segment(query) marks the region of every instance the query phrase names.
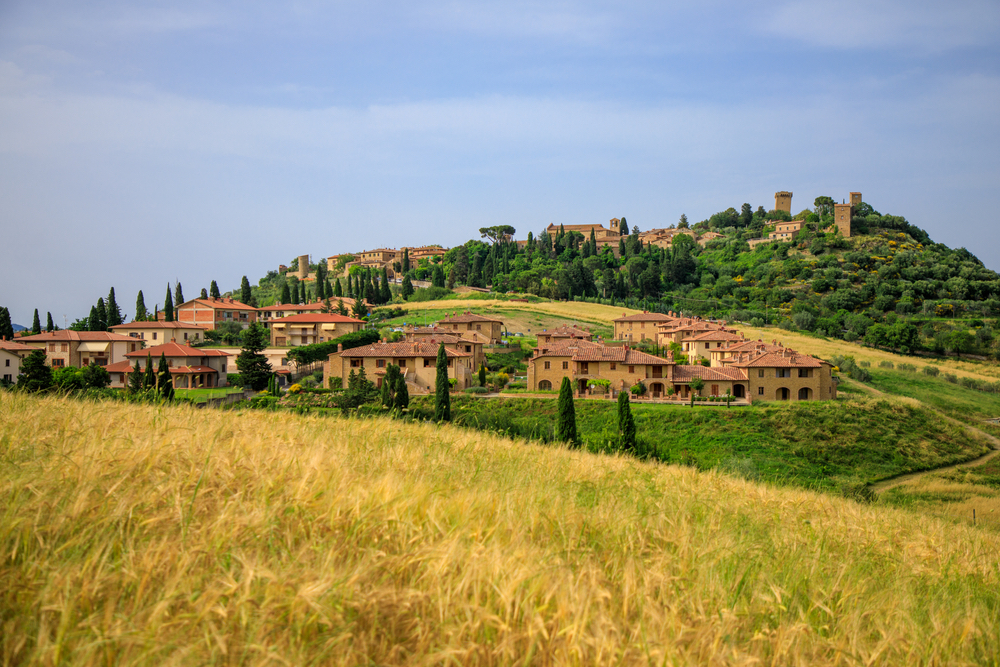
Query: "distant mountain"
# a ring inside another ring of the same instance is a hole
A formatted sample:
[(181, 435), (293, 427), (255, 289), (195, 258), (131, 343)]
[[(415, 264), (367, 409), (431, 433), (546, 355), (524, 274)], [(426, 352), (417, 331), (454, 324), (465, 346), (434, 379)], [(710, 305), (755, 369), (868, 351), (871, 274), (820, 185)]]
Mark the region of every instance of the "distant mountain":
[(15, 323), (13, 325), (12, 323), (13, 330), (16, 332), (26, 330), (29, 328)]

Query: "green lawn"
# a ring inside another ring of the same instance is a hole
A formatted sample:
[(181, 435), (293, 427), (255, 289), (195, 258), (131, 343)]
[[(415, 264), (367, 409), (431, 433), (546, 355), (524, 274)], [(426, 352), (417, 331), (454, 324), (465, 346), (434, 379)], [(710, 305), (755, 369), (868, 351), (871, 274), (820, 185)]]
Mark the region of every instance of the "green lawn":
[(913, 398), (944, 413), (953, 418), (986, 431), (996, 436), (1000, 436), (1000, 426), (984, 423), (988, 419), (1000, 417), (1000, 395), (986, 393), (947, 382), (941, 377), (932, 377), (920, 372), (906, 372), (876, 368), (871, 368), (872, 385), (883, 392)]
[[(507, 330), (512, 333), (519, 332), (534, 338), (542, 329), (550, 329), (565, 325), (577, 325), (590, 328), (592, 332), (603, 337), (610, 338), (613, 334), (613, 327), (600, 325), (542, 312), (536, 312), (519, 309), (491, 308), (485, 301), (482, 308), (472, 308), (473, 312), (503, 321)], [(449, 308), (412, 310), (405, 316), (380, 322), (379, 326), (401, 327), (405, 324), (414, 324), (418, 326), (431, 326), (436, 322), (451, 316), (456, 310), (461, 313), (463, 309)], [(406, 309), (406, 303), (399, 306)]]
[(240, 393), (244, 390), (240, 387), (218, 387), (216, 388), (184, 389), (175, 389), (175, 397), (179, 399), (185, 399), (194, 401), (196, 403), (203, 403), (210, 399), (221, 398), (234, 393)]
[[(632, 405), (640, 439), (646, 451), (655, 459), (707, 469), (719, 468), (750, 478), (820, 490), (843, 491), (897, 475), (968, 460), (989, 450), (986, 440), (943, 420), (931, 410), (894, 401), (859, 396), (834, 402), (771, 403), (742, 408), (690, 407), (675, 405)], [(545, 441), (552, 441), (557, 411), (556, 400), (535, 398), (481, 399), (457, 395), (453, 400), (453, 421), (457, 424)], [(615, 401), (575, 401), (577, 422), (585, 448), (592, 451), (611, 451), (616, 438), (617, 422)], [(417, 416), (433, 412), (432, 397), (415, 397), (410, 404)]]

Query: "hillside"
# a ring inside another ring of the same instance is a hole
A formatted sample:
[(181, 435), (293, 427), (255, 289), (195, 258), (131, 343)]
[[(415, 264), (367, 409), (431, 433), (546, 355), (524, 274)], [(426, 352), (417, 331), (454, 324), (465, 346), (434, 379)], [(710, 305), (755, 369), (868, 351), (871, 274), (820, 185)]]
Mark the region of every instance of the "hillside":
[(1000, 579), (994, 563), (1000, 536), (910, 514), (802, 491), (775, 489), (710, 473), (516, 442), (446, 427), (383, 421), (114, 405), (0, 394), (0, 442), (4, 512), (0, 525), (0, 608), (4, 609), (0, 649), (5, 663), (141, 664), (231, 662), (412, 664), (417, 662), (579, 664), (808, 664), (812, 665), (989, 664), (1000, 654)]

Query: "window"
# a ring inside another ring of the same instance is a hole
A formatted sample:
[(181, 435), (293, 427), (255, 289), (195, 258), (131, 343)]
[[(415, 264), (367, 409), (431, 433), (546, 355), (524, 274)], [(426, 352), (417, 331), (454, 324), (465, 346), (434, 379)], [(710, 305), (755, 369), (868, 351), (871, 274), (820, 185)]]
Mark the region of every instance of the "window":
[(812, 373), (811, 369), (798, 369), (798, 377), (803, 378), (807, 378), (812, 377)]
[(155, 332), (152, 333), (152, 338), (153, 340), (157, 340), (158, 334)]
[(711, 395), (714, 396), (718, 396), (719, 394), (719, 385), (714, 384), (712, 385), (711, 386)]
[(68, 350), (68, 343), (61, 343), (60, 347), (60, 351), (63, 352), (67, 352)]
[(791, 369), (776, 369), (776, 378), (791, 378)]
[(52, 366), (55, 368), (60, 368), (65, 366), (65, 359), (60, 358), (56, 358), (52, 360)]
[(12, 382), (12, 376), (9, 374), (5, 374), (3, 377), (4, 380), (8, 382)]
[(376, 368), (385, 368), (386, 363), (384, 359), (378, 359), (376, 362)]
[(616, 370), (616, 362), (610, 362), (610, 370)]
[(589, 363), (587, 362), (581, 362), (580, 367), (580, 372), (584, 374), (588, 374), (589, 372)]
[(634, 370), (634, 366), (633, 365), (629, 365), (628, 368), (628, 372), (631, 374), (635, 372)]
[(562, 369), (564, 370), (568, 369), (568, 361), (563, 361), (562, 364)]
[(48, 349), (50, 352), (54, 352), (56, 349), (56, 344), (54, 343), (49, 343), (48, 345)]
[(356, 368), (361, 366), (361, 360), (359, 359), (351, 359), (351, 360), (350, 364), (351, 368)]
[(478, 331), (481, 330), (481, 325), (477, 324), (476, 326), (476, 330)]
[(758, 395), (764, 395), (764, 387), (762, 386), (760, 387), (758, 387)]
[(758, 377), (760, 378), (764, 378), (765, 374), (764, 370), (762, 369), (761, 368), (758, 372)]
[(423, 361), (423, 365), (425, 368), (433, 365), (433, 359), (429, 358), (424, 358)]
[(10, 366), (10, 361), (11, 360), (7, 359), (5, 361), (5, 366), (8, 367)]
[(544, 368), (545, 370), (549, 370), (550, 368), (550, 361), (545, 361), (544, 364)]
[(466, 345), (465, 348), (465, 352), (467, 353), (471, 353), (472, 351), (472, 346), (470, 345)]
[(132, 343), (134, 344), (130, 344), (130, 352), (135, 352), (136, 350), (136, 344)]
[(183, 336), (183, 338), (185, 341), (188, 340), (188, 333), (185, 332)]
[(401, 369), (404, 368), (406, 368), (406, 360), (404, 359), (400, 359), (398, 365)]

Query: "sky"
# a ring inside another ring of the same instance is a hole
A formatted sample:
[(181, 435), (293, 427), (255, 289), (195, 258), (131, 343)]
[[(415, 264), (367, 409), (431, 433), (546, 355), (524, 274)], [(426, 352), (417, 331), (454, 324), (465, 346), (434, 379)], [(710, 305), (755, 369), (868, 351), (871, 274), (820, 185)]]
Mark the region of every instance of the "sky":
[(777, 190), (793, 191), (793, 213), (825, 195), (840, 201), (856, 190), (880, 212), (903, 216), (949, 247), (969, 247), (990, 269), (1000, 270), (1000, 235), (995, 210), (1000, 181), (1000, 5), (994, 1), (865, 0), (760, 2), (650, 2), (256, 1), (0, 0), (0, 300), (18, 324), (29, 325), (35, 308), (61, 326), (83, 316), (112, 287), (129, 318), (140, 288), (148, 308), (163, 303), (168, 283), (180, 281), (189, 299), (215, 279), (224, 292), (308, 253), (313, 259), (376, 247), (434, 244), (450, 247), (479, 236), (479, 227), (510, 223), (520, 239), (551, 224), (604, 223), (621, 216), (642, 230), (675, 224), (683, 213), (693, 222), (745, 202), (770, 209)]

